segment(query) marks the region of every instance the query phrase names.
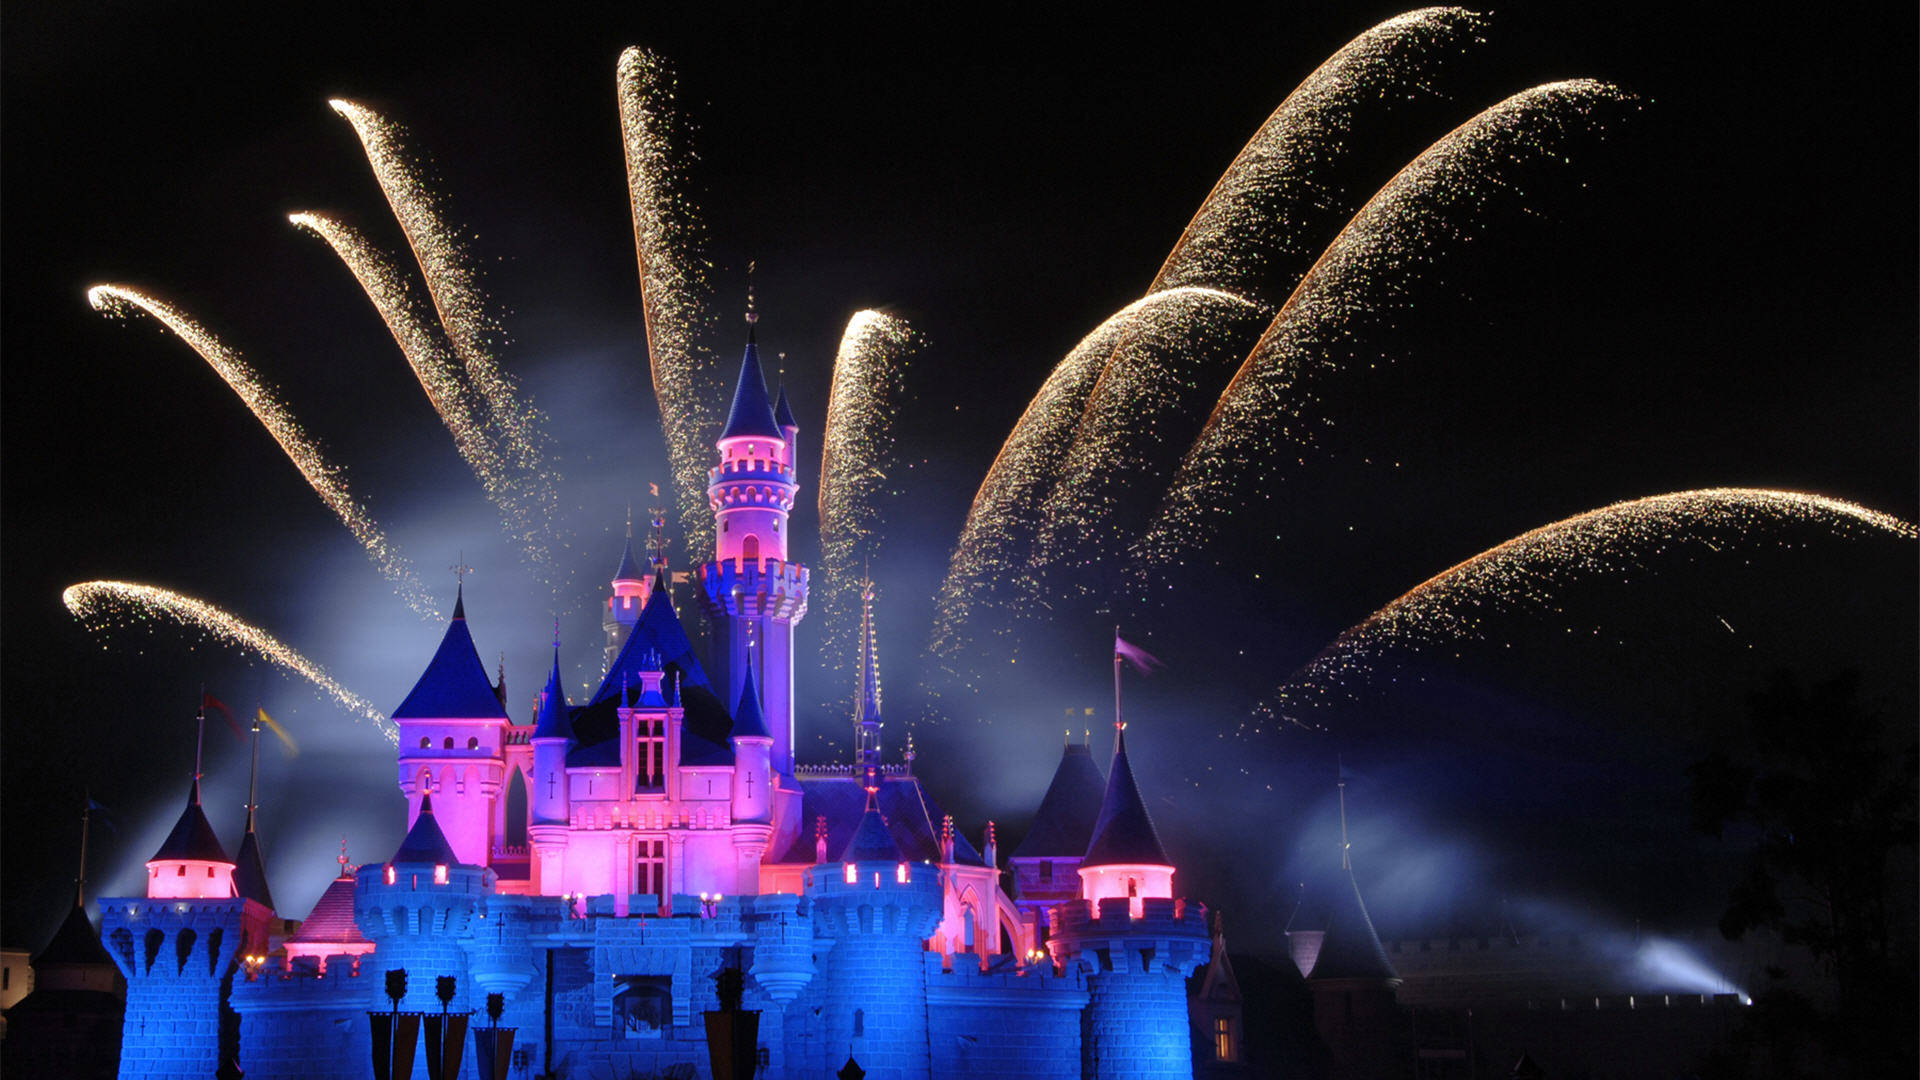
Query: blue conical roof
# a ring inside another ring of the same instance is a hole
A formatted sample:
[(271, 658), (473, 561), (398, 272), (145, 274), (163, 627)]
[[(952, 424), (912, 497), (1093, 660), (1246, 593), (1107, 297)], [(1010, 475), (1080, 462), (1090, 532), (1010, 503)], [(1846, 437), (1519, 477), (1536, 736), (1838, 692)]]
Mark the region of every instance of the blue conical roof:
[(248, 828), (243, 836), (235, 862), (234, 882), (236, 890), (241, 897), (252, 900), (270, 909), (275, 907), (271, 894), (256, 833), (251, 826), (251, 813)]
[(1345, 979), (1362, 979), (1378, 981), (1398, 980), (1367, 911), (1350, 867), (1341, 870), (1343, 880), (1336, 881), (1331, 892), (1327, 927), (1312, 970), (1307, 977), (1312, 980)]
[(864, 814), (858, 827), (837, 861), (842, 862), (901, 862), (905, 857), (877, 808), (870, 803)]
[(783, 439), (784, 434), (776, 420), (766, 389), (756, 344), (750, 339), (746, 346), (735, 392), (722, 438), (749, 436)]
[(791, 409), (786, 389), (783, 381), (779, 389), (775, 409), (775, 421), (782, 428), (797, 428), (798, 426)]
[(736, 739), (752, 737), (773, 738), (765, 723), (763, 713), (759, 702), (752, 670), (749, 666), (744, 678), (741, 697), (734, 714), (731, 737)]
[(1116, 732), (1116, 748), (1099, 814), (1082, 866), (1123, 865), (1171, 866), (1139, 792), (1124, 746), (1124, 731)]
[(1078, 857), (1086, 852), (1103, 803), (1106, 784), (1093, 760), (1089, 745), (1067, 743), (1060, 762), (1026, 835), (1012, 854), (1013, 858), (1040, 857)]
[(633, 553), (631, 527), (630, 523), (620, 564), (612, 581), (645, 581), (645, 576)]
[(201, 806), (199, 781), (197, 777), (192, 782), (187, 806), (160, 848), (148, 861), (200, 861), (222, 863), (231, 863)]
[(437, 823), (432, 810), (430, 793), (423, 794), (419, 813), (412, 827), (390, 861), (395, 864), (455, 865), (460, 861)]
[(446, 632), (438, 649), (421, 677), (404, 701), (391, 715), (393, 720), (429, 718), (506, 719), (506, 713), (479, 658), (466, 622), (463, 595), (459, 595)]
[(540, 696), (533, 739), (562, 738), (572, 739), (573, 735), (570, 719), (570, 707), (566, 699), (560, 673), (558, 647), (556, 644), (553, 661), (548, 681)]

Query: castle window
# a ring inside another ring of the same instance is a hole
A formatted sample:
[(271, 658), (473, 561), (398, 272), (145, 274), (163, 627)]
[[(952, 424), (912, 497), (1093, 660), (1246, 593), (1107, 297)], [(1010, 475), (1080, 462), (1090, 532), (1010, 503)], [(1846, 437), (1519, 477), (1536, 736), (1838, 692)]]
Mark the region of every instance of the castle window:
[(447, 865), (443, 864), (439, 864), (435, 866), (433, 881), (436, 885), (444, 885), (448, 883), (449, 878)]
[(856, 1037), (864, 1037), (864, 1010), (860, 1009), (855, 1009), (853, 1015), (853, 1035)]
[(454, 740), (450, 735), (443, 740), (443, 749), (450, 750), (454, 749)]
[(182, 864), (177, 867), (176, 876), (184, 877), (186, 873), (186, 868), (184, 864)]
[(390, 863), (385, 869), (385, 883), (390, 886), (396, 884), (396, 870)]
[(1236, 1060), (1231, 1018), (1226, 1017), (1216, 1017), (1213, 1023), (1214, 1048), (1215, 1060), (1223, 1062), (1230, 1062)]
[(855, 884), (857, 881), (857, 867), (855, 863), (850, 862), (845, 865), (845, 880), (847, 884)]
[(909, 867), (907, 862), (903, 861), (898, 864), (896, 872), (896, 879), (898, 883), (903, 884), (908, 883), (909, 877)]
[(664, 896), (666, 883), (666, 842), (662, 839), (641, 839), (636, 842), (637, 855), (636, 878), (637, 891), (643, 895)]
[(759, 540), (757, 535), (749, 534), (742, 542), (741, 550), (743, 558), (751, 563), (759, 560)]
[(422, 749), (430, 748), (431, 744), (430, 737), (422, 736), (420, 740), (419, 747)]
[(206, 875), (209, 879), (214, 877), (214, 869), (212, 866), (208, 866)]
[(1053, 879), (1053, 863), (1049, 860), (1045, 860), (1040, 863), (1039, 870), (1039, 880), (1042, 882), (1051, 882)]
[(475, 737), (470, 737), (468, 741), (467, 749), (471, 751), (479, 749), (479, 740)]

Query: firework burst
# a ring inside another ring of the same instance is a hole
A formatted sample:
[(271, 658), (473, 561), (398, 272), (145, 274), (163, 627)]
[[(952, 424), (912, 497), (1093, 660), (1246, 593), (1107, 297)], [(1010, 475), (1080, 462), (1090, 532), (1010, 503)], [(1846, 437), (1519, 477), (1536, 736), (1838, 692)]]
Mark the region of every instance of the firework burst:
[(1473, 239), (1497, 197), (1522, 195), (1505, 177), (1508, 169), (1558, 156), (1576, 133), (1594, 130), (1593, 116), (1601, 106), (1628, 100), (1617, 87), (1591, 80), (1569, 80), (1533, 87), (1488, 108), (1432, 145), (1386, 184), (1355, 216), (1302, 279), (1220, 397), (1205, 427), (1185, 456), (1153, 524), (1132, 550), (1132, 576), (1140, 582), (1212, 538), (1222, 521), (1247, 502), (1241, 484), (1252, 474), (1271, 484), (1275, 471), (1250, 465), (1296, 459), (1324, 424), (1313, 387), (1315, 378), (1375, 358), (1365, 348), (1364, 328), (1384, 323), (1410, 305), (1424, 275), (1448, 249)]
[(433, 602), (405, 559), (392, 545), (369, 513), (349, 494), (343, 468), (330, 462), (283, 402), (239, 354), (174, 306), (125, 286), (104, 284), (92, 287), (87, 293), (90, 305), (105, 314), (126, 319), (137, 309), (158, 321), (205, 360), (269, 432), (324, 504), (341, 520), (410, 607), (427, 618), (436, 615)]
[(713, 523), (706, 495), (707, 474), (722, 396), (721, 371), (709, 343), (716, 323), (711, 310), (712, 289), (703, 250), (706, 229), (691, 195), (684, 165), (693, 159), (688, 122), (677, 106), (677, 76), (662, 56), (632, 46), (622, 52), (617, 65), (617, 91), (643, 309), (653, 383), (667, 445), (684, 538), (691, 552), (712, 549)]
[(1410, 100), (1435, 95), (1440, 70), (1470, 47), (1483, 44), (1484, 17), (1457, 7), (1431, 7), (1390, 18), (1355, 38), (1312, 72), (1273, 112), (1219, 179), (1157, 272), (1151, 291), (1187, 286), (1208, 286), (1247, 296), (1263, 296), (1285, 266), (1299, 267), (1313, 257), (1352, 206), (1345, 203), (1339, 168), (1370, 110), (1383, 113)]
[(918, 336), (903, 319), (864, 309), (850, 318), (836, 354), (822, 447), (818, 501), (822, 572), (813, 579), (822, 614), (824, 662), (832, 669), (843, 670), (853, 649), (858, 616), (862, 567), (877, 559), (882, 545), (884, 516), (879, 502), (894, 468), (895, 418), (904, 392), (907, 363), (920, 344)]
[[(375, 176), (411, 248), (445, 336), (460, 362), (473, 396), (483, 401), (496, 457), (514, 472), (515, 502), (530, 522), (551, 523), (558, 513), (558, 495), (545, 461), (546, 440), (538, 411), (520, 400), (515, 382), (493, 353), (506, 334), (488, 310), (465, 239), (447, 224), (441, 211), (442, 200), (425, 181), (423, 169), (408, 148), (406, 128), (351, 100), (332, 99), (329, 105), (353, 126)], [(550, 562), (549, 541), (543, 536), (524, 537), (531, 561), (542, 568)]]
[(69, 612), (92, 631), (151, 623), (163, 618), (192, 629), (295, 674), (300, 675), (352, 713), (372, 721), (389, 743), (397, 743), (397, 728), (369, 702), (341, 685), (322, 668), (272, 635), (207, 602), (155, 586), (111, 580), (97, 580), (76, 584), (63, 591), (62, 599)]
[(1911, 541), (1920, 538), (1916, 525), (1858, 504), (1821, 495), (1781, 490), (1724, 488), (1685, 491), (1617, 503), (1534, 529), (1462, 562), (1416, 586), (1341, 635), (1288, 681), (1262, 711), (1283, 716), (1289, 708), (1308, 706), (1361, 684), (1373, 662), (1390, 649), (1419, 649), (1436, 643), (1478, 638), (1489, 621), (1516, 613), (1551, 616), (1562, 613), (1556, 599), (1563, 585), (1577, 577), (1611, 575), (1640, 570), (1652, 557), (1677, 552), (1717, 552), (1733, 546), (1750, 547), (1784, 525), (1812, 525), (1844, 538), (1880, 535)]

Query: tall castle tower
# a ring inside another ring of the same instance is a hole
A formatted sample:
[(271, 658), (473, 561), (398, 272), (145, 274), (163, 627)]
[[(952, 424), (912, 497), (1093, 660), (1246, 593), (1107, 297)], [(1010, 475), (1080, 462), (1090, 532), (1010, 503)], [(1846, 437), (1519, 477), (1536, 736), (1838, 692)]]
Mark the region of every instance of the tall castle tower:
[(462, 589), (440, 645), (424, 673), (392, 717), (399, 729), (398, 785), (409, 800), (411, 827), (427, 794), (435, 794), (439, 825), (463, 863), (485, 867), (496, 839), (494, 805), (505, 780), (504, 748), (509, 720), (495, 687), (489, 682), (467, 625)]
[(729, 704), (740, 701), (750, 665), (760, 692), (763, 717), (772, 738), (772, 766), (783, 777), (792, 777), (794, 741), (793, 627), (807, 614), (808, 568), (788, 560), (788, 517), (799, 489), (796, 460), (797, 430), (782, 390), (778, 409), (769, 398), (757, 350), (750, 296), (747, 344), (726, 424), (717, 442), (721, 463), (709, 471), (709, 500), (716, 517), (716, 557), (699, 569), (703, 604), (715, 630), (714, 659), (722, 671), (715, 688)]

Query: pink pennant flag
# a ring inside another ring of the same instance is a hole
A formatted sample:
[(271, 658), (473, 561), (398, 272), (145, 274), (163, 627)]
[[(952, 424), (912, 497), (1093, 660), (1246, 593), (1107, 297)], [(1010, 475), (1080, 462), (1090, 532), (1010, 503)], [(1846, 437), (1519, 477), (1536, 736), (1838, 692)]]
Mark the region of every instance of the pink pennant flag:
[(1114, 646), (1115, 661), (1125, 660), (1141, 673), (1149, 675), (1164, 665), (1157, 658), (1143, 649), (1124, 640), (1116, 631)]

